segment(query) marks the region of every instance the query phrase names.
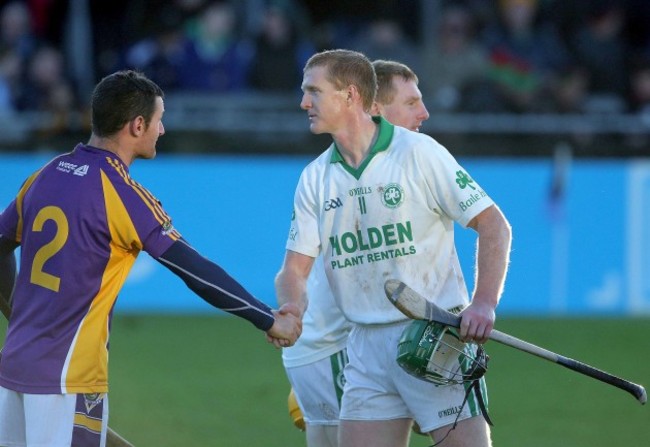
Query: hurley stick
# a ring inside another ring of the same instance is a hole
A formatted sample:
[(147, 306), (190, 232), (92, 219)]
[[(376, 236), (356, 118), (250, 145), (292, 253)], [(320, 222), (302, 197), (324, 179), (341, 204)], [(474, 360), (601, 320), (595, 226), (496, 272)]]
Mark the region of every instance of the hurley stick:
[[(646, 390), (642, 386), (618, 377), (576, 360), (563, 356), (496, 330), (492, 330), (489, 338), (500, 343), (545, 359), (623, 390), (633, 395), (641, 404), (645, 404), (647, 400)], [(451, 327), (460, 328), (461, 317), (447, 311), (430, 302), (399, 280), (387, 280), (384, 287), (387, 298), (404, 314), (410, 318), (415, 319), (434, 321)]]

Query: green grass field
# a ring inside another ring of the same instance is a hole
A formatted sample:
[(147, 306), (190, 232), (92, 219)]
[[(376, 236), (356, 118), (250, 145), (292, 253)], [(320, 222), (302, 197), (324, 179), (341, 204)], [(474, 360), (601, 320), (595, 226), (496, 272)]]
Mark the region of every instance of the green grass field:
[[(245, 321), (230, 317), (131, 316), (117, 315), (114, 320), (111, 342), (110, 372), (111, 376), (110, 426), (138, 447), (191, 446), (247, 447), (252, 446), (281, 447), (304, 446), (303, 434), (293, 427), (287, 412), (288, 383), (284, 374), (279, 351), (267, 344), (261, 332)], [(564, 447), (637, 446), (650, 445), (650, 405), (642, 406), (626, 392), (511, 348), (490, 341), (486, 346), (490, 359), (488, 378), (494, 445), (498, 447)], [(638, 383), (650, 386), (650, 319), (597, 319), (591, 320), (559, 319), (502, 319), (497, 322), (498, 329), (558, 353), (584, 362)], [(423, 437), (413, 436), (411, 447), (422, 447), (430, 445)]]

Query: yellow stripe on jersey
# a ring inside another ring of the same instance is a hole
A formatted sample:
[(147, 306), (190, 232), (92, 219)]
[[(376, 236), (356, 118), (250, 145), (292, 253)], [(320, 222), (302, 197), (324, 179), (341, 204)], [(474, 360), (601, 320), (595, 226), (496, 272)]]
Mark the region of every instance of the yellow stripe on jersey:
[(121, 176), (124, 178), (128, 176), (127, 172), (124, 169), (123, 165), (115, 159), (110, 157), (106, 157), (106, 159), (109, 164), (114, 167), (114, 168), (119, 174)]
[(74, 420), (74, 425), (82, 427), (94, 432), (101, 433), (102, 427), (102, 420), (88, 417), (89, 416), (79, 413), (75, 413)]
[(130, 176), (127, 180), (131, 186), (141, 192), (148, 199), (148, 203), (155, 209), (157, 215), (161, 217), (165, 221), (170, 220), (169, 216), (165, 213), (161, 206), (159, 201), (145, 188), (133, 179)]
[[(164, 226), (169, 223), (171, 223), (171, 219), (162, 208), (159, 201), (145, 188), (133, 179), (130, 176), (123, 168), (121, 164), (107, 156), (107, 160), (111, 166), (112, 165), (125, 182), (127, 184), (131, 186), (138, 195), (142, 198), (144, 203), (148, 206), (160, 224)], [(177, 240), (182, 236), (174, 229), (169, 235), (172, 239)]]
[(134, 249), (140, 250), (144, 247), (141, 241), (129, 214), (118, 193), (106, 174), (102, 170), (101, 177), (109, 228), (111, 234), (112, 240), (124, 249), (129, 250)]
[(18, 214), (18, 221), (16, 229), (16, 242), (21, 242), (22, 238), (23, 221), (22, 212), (22, 206), (24, 197), (27, 192), (37, 177), (40, 173), (42, 169), (41, 169), (31, 175), (24, 183), (21, 187), (16, 199), (16, 210)]
[(159, 206), (159, 202), (143, 187), (133, 180), (127, 172), (123, 169), (122, 165), (109, 158), (109, 163), (115, 167), (118, 174), (122, 177), (126, 184), (130, 185), (138, 195), (142, 198), (145, 203), (151, 210), (161, 224), (165, 222), (169, 219)]
[[(98, 293), (94, 298), (87, 314), (81, 322), (70, 351), (68, 365), (64, 372), (66, 391), (78, 393), (107, 392), (108, 380), (108, 349), (107, 345), (109, 336), (108, 317), (119, 292), (125, 281), (142, 247), (142, 243), (128, 212), (120, 197), (103, 170), (101, 176), (108, 221), (108, 226), (111, 236), (110, 253)], [(104, 347), (100, 351), (99, 358), (97, 358), (97, 346)], [(83, 386), (79, 384), (96, 384), (93, 386)]]

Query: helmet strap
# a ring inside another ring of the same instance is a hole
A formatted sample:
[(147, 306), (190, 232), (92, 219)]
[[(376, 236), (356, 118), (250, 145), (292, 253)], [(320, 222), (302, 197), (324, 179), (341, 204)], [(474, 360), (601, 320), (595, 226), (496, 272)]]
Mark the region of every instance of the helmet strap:
[(465, 396), (461, 405), (461, 409), (457, 414), (452, 426), (440, 441), (434, 443), (431, 447), (440, 446), (442, 443), (456, 427), (460, 416), (466, 404), (470, 394), (474, 391), (479, 405), (479, 408), (483, 417), (490, 426), (494, 426), (488, 414), (483, 395), (480, 385), (480, 380), (474, 380), (471, 384), (466, 390)]

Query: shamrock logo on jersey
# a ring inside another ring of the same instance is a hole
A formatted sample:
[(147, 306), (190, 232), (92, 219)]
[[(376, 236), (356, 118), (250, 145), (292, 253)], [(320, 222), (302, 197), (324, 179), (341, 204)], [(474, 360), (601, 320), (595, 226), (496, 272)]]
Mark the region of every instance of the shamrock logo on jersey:
[(399, 206), (403, 202), (404, 196), (403, 189), (400, 185), (395, 183), (387, 184), (383, 189), (382, 202), (386, 207), (391, 208), (395, 208)]
[(465, 189), (468, 186), (473, 190), (477, 189), (472, 185), (474, 182), (472, 178), (466, 173), (460, 170), (456, 172), (457, 179), (456, 177), (456, 182), (461, 189)]

